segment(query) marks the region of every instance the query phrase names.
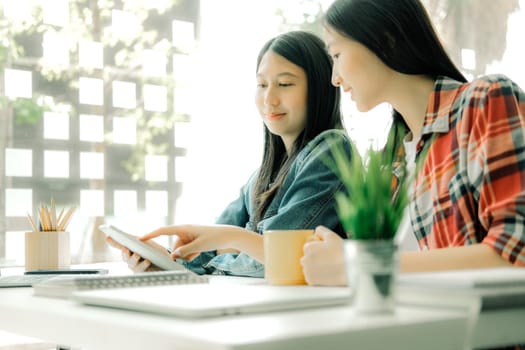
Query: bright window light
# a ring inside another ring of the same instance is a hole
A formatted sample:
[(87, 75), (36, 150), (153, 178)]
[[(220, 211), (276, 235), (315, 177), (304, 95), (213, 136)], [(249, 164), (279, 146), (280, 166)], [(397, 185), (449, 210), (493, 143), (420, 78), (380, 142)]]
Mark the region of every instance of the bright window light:
[(96, 152), (80, 152), (80, 178), (87, 179), (104, 179), (104, 154)]
[(191, 170), (188, 165), (188, 158), (185, 156), (176, 156), (175, 159), (174, 168), (175, 166), (175, 180), (178, 182), (184, 182), (190, 179)]
[(166, 74), (167, 59), (165, 55), (161, 52), (156, 51), (152, 50), (144, 50), (143, 57), (143, 72), (146, 76), (159, 77), (165, 76)]
[(43, 23), (64, 27), (69, 23), (69, 0), (39, 0), (41, 1), (43, 16)]
[(172, 42), (174, 46), (183, 52), (191, 52), (193, 49), (195, 44), (195, 40), (194, 23), (185, 21), (175, 20), (172, 23)]
[(114, 215), (120, 217), (128, 217), (137, 213), (137, 192), (130, 190), (115, 190), (114, 193)]
[(182, 54), (173, 54), (173, 76), (176, 80), (187, 83), (191, 81), (195, 74), (193, 65), (193, 61), (190, 55)]
[[(5, 244), (6, 248), (6, 255), (5, 257), (7, 261), (15, 261), (15, 264), (20, 266), (25, 264), (25, 236), (22, 232), (18, 231), (6, 231), (6, 240)], [(13, 335), (14, 339), (19, 339), (17, 335)], [(2, 335), (2, 339), (4, 340), (6, 336)], [(30, 231), (28, 228), (26, 231)]]
[(144, 109), (150, 111), (161, 112), (165, 112), (167, 109), (167, 87), (158, 85), (145, 84), (143, 88)]
[(145, 155), (145, 179), (148, 181), (167, 181), (168, 176), (167, 175), (167, 166), (168, 160), (166, 156), (158, 155)]
[(52, 139), (69, 140), (69, 115), (66, 113), (44, 112), (44, 139)]
[(100, 106), (103, 105), (104, 101), (103, 80), (94, 78), (80, 77), (79, 80), (79, 101), (81, 104), (96, 105)]
[(44, 177), (51, 178), (68, 178), (70, 169), (69, 164), (69, 151), (52, 151), (48, 150), (44, 152)]
[(174, 96), (173, 100), (174, 106), (174, 112), (178, 114), (191, 114), (194, 110), (194, 91), (188, 86), (179, 86), (174, 89)]
[(104, 117), (99, 115), (93, 115), (79, 114), (79, 138), (81, 141), (94, 142), (104, 142)]
[(9, 176), (32, 177), (32, 150), (28, 149), (18, 149), (6, 148), (5, 153), (5, 160), (6, 164), (5, 169), (5, 175)]
[(192, 128), (190, 123), (186, 122), (176, 122), (174, 126), (174, 139), (175, 147), (186, 148), (190, 145), (190, 141), (192, 138)]
[(145, 6), (149, 9), (156, 9), (160, 10), (164, 9), (168, 7), (171, 1), (172, 0), (149, 0), (145, 2)]
[(119, 144), (135, 144), (137, 139), (137, 127), (135, 119), (128, 117), (113, 117), (113, 142)]
[(177, 199), (175, 213), (175, 222), (193, 222), (205, 223), (206, 220), (203, 222), (202, 217), (194, 210), (192, 202), (192, 198), (184, 195)]
[(80, 190), (80, 212), (83, 216), (87, 216), (96, 217), (104, 216), (104, 192), (101, 190)]
[(98, 42), (88, 41), (81, 41), (79, 44), (79, 64), (81, 67), (102, 69), (104, 60), (103, 59), (103, 47), (102, 43)]
[(146, 211), (146, 215), (153, 217), (164, 217), (168, 215), (168, 193), (165, 191), (146, 191), (145, 195)]
[(28, 212), (31, 213), (33, 207), (32, 200), (32, 189), (5, 189), (5, 207), (7, 217), (26, 216)]
[(33, 16), (32, 12), (33, 8), (33, 0), (16, 0), (18, 1), (10, 0), (4, 0), (0, 3), (3, 5), (3, 14), (6, 18), (10, 18), (14, 21), (26, 22), (28, 23), (33, 21)]
[(69, 51), (69, 42), (66, 36), (51, 31), (49, 32), (45, 32), (43, 36), (43, 59), (46, 64), (67, 66), (70, 62)]
[(476, 68), (476, 53), (474, 50), (470, 49), (462, 49), (461, 52), (461, 56), (462, 66), (464, 69), (471, 70), (475, 70)]
[(116, 37), (124, 40), (134, 38), (138, 33), (138, 19), (133, 13), (119, 10), (112, 10), (112, 18), (111, 29), (113, 33)]
[(131, 82), (117, 81), (112, 82), (113, 100), (113, 106), (121, 108), (127, 108), (131, 109), (136, 107), (136, 84)]
[(5, 95), (12, 98), (18, 98), (16, 97), (27, 98), (32, 98), (32, 72), (28, 71), (12, 69), (5, 69)]

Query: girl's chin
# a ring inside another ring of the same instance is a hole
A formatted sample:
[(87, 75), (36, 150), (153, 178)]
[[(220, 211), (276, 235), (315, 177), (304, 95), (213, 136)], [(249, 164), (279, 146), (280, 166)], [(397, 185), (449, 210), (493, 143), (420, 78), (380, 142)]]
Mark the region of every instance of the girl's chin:
[(369, 108), (365, 108), (362, 106), (358, 104), (356, 104), (357, 110), (362, 113), (368, 112), (371, 109)]
[(355, 104), (358, 111), (362, 113), (368, 112), (376, 107), (378, 105), (374, 105), (362, 103), (358, 101), (355, 101)]

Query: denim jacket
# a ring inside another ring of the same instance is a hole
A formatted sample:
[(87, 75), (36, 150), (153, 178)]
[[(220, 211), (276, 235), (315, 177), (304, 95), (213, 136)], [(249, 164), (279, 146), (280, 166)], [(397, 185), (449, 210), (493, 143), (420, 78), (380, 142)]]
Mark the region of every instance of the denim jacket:
[[(257, 228), (253, 227), (254, 202), (253, 196), (258, 170), (253, 174), (242, 188), (240, 195), (235, 201), (231, 202), (217, 219), (216, 223), (239, 226), (262, 234), (265, 230), (276, 229), (313, 229), (319, 225), (323, 225), (335, 231), (342, 237), (346, 237), (337, 216), (334, 197), (336, 193), (342, 189), (342, 184), (337, 175), (327, 167), (323, 158), (330, 156), (330, 145), (334, 142), (341, 142), (350, 156), (351, 146), (350, 141), (345, 131), (332, 129), (322, 133), (308, 143), (295, 159), (281, 187), (269, 205), (262, 220), (258, 223)], [(192, 261), (183, 263), (188, 267), (198, 273), (209, 273), (256, 277), (264, 277), (264, 265), (244, 253), (228, 253), (215, 256), (215, 252), (204, 252)]]

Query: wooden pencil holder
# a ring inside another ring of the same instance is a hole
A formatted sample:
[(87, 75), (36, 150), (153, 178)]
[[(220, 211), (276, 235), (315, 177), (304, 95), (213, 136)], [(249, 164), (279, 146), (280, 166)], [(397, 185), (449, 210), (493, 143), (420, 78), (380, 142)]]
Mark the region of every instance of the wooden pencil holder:
[(25, 232), (25, 267), (26, 271), (45, 269), (65, 269), (69, 268), (71, 263), (70, 248), (70, 233), (66, 231), (47, 231), (43, 232)]

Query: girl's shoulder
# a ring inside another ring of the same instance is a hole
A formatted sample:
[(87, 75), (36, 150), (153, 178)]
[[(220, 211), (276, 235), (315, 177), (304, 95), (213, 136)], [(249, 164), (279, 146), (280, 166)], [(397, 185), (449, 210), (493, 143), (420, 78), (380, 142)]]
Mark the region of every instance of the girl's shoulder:
[(496, 84), (497, 85), (511, 85), (515, 84), (509, 77), (503, 74), (489, 74), (487, 75), (483, 75), (476, 78), (472, 80), (472, 84), (475, 85), (481, 86), (486, 85), (488, 86)]
[(307, 144), (307, 147), (314, 148), (322, 146), (330, 145), (335, 142), (340, 142), (344, 144), (350, 144), (351, 141), (345, 129), (329, 129), (324, 131), (318, 135)]
[(493, 97), (514, 95), (520, 99), (520, 100), (525, 98), (524, 92), (514, 81), (504, 74), (491, 74), (478, 77), (472, 81), (464, 84), (463, 92), (462, 92), (465, 97), (483, 98), (489, 98)]
[(318, 135), (308, 143), (300, 153), (298, 158), (303, 159), (307, 157), (316, 156), (323, 154), (331, 150), (334, 144), (339, 144), (345, 149), (350, 152), (352, 148), (352, 144), (350, 139), (347, 133), (344, 129), (330, 129), (324, 131)]
[(451, 123), (455, 125), (458, 131), (462, 129), (461, 124), (466, 125), (473, 123), (477, 123), (485, 128), (489, 128), (495, 123), (499, 123), (505, 120), (509, 120), (509, 116), (523, 115), (525, 112), (525, 94), (521, 88), (512, 80), (506, 76), (501, 74), (493, 74), (479, 77), (470, 82), (463, 84), (454, 103), (451, 107), (452, 111), (451, 116)]

